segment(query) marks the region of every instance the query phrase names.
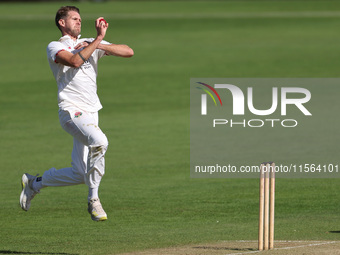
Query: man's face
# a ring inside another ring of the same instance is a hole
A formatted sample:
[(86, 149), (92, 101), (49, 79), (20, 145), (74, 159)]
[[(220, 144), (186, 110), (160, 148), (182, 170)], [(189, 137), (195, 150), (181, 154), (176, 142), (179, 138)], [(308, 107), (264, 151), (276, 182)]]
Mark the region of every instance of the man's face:
[(76, 37), (80, 34), (81, 30), (81, 19), (80, 14), (74, 11), (69, 11), (68, 14), (68, 16), (64, 19), (63, 24), (64, 29), (63, 30), (68, 34), (74, 37)]

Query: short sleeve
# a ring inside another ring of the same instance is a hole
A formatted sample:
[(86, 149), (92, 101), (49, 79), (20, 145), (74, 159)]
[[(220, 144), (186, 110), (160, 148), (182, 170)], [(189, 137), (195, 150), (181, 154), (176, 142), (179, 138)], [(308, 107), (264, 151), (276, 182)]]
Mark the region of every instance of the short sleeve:
[[(104, 50), (99, 50), (98, 53), (98, 57), (100, 58), (106, 55)], [(101, 44), (111, 45), (109, 44), (112, 44), (104, 40), (103, 41), (102, 39)]]
[(101, 44), (111, 45), (109, 44), (112, 44), (104, 40), (103, 41), (102, 39)]
[(47, 56), (49, 61), (56, 62), (56, 57), (60, 51), (66, 50), (66, 46), (61, 43), (61, 42), (54, 41), (50, 43), (49, 44), (47, 47)]

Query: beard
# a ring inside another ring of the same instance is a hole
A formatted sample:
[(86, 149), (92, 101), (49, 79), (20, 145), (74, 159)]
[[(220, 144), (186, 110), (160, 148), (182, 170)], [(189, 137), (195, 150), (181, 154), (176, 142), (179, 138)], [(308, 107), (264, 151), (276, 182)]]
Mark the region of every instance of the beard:
[(79, 28), (73, 28), (69, 30), (69, 34), (75, 37), (78, 37), (79, 33), (80, 35), (81, 30), (80, 26)]

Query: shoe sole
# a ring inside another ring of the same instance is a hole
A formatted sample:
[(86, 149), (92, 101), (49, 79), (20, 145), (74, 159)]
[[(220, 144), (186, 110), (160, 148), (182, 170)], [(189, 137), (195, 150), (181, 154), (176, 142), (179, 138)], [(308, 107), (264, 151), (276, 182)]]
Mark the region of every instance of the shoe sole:
[(25, 187), (25, 181), (27, 182), (28, 179), (27, 178), (25, 174), (22, 177), (21, 183), (22, 189), (22, 191), (20, 197), (20, 202), (19, 202), (22, 209), (26, 211), (29, 209), (24, 208), (23, 202), (22, 202), (24, 194), (25, 189), (26, 185)]
[(94, 221), (103, 221), (107, 220), (107, 216), (104, 216), (99, 218), (93, 217), (91, 214), (91, 219)]

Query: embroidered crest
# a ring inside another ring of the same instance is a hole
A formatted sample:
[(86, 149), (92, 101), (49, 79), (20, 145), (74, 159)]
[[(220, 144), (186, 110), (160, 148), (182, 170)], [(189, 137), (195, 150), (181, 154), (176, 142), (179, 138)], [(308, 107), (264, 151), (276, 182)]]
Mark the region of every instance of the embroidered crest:
[(76, 112), (74, 116), (76, 118), (80, 117), (82, 114), (82, 112)]

